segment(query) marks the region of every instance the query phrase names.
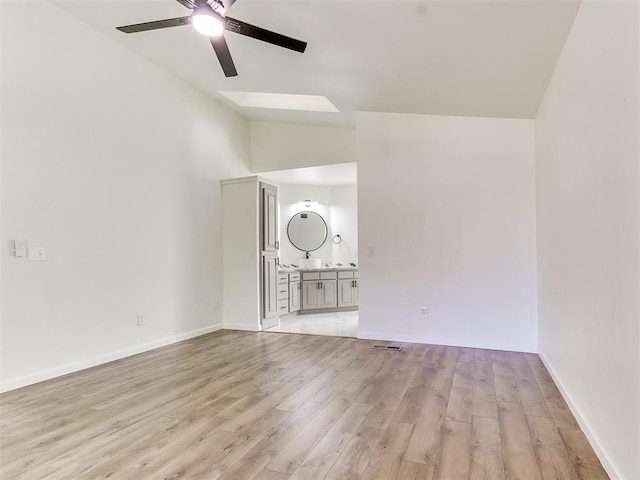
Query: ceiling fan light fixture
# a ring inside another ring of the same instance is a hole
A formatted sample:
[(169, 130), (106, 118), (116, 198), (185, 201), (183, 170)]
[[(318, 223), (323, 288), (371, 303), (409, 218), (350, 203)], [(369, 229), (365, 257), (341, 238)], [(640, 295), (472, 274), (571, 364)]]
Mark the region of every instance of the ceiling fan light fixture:
[(191, 22), (196, 31), (208, 37), (217, 37), (222, 35), (224, 28), (221, 20), (219, 19), (217, 14), (209, 7), (201, 7), (196, 9), (195, 9), (191, 17)]

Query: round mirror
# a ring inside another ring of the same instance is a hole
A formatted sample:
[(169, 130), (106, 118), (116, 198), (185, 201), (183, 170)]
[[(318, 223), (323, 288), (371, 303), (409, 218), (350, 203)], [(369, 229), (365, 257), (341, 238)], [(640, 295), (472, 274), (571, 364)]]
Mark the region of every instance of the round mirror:
[(293, 216), (288, 223), (287, 230), (288, 237), (293, 246), (300, 250), (307, 252), (314, 251), (320, 248), (326, 241), (328, 232), (326, 223), (320, 215), (311, 211), (303, 211)]

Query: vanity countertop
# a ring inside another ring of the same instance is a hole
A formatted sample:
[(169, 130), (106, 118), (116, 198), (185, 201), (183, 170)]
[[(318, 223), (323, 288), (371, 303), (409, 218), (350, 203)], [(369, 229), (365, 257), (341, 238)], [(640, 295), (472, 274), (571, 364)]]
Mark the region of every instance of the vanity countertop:
[(282, 268), (278, 269), (279, 274), (280, 273), (309, 272), (334, 271), (354, 271), (358, 270), (358, 267), (346, 266), (330, 266), (332, 267), (310, 268)]
[(286, 268), (281, 267), (279, 268), (278, 269), (278, 273), (292, 273), (299, 272), (300, 270), (299, 268), (289, 267), (284, 267)]
[(310, 268), (302, 268), (297, 270), (304, 272), (327, 271), (353, 271), (358, 270), (358, 267), (344, 266), (330, 266), (332, 267)]

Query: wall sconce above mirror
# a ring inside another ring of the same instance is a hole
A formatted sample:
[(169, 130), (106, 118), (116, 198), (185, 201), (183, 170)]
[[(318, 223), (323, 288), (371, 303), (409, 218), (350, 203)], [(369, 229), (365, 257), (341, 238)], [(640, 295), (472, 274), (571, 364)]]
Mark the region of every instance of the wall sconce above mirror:
[(314, 201), (310, 200), (306, 199), (308, 200), (303, 200), (299, 202), (298, 201), (298, 205), (307, 209), (317, 207), (319, 204), (319, 202)]

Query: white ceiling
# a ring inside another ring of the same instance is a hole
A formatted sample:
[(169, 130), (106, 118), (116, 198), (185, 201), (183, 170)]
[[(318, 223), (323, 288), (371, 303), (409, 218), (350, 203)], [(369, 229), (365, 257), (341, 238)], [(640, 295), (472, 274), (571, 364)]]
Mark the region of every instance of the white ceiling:
[[(188, 15), (190, 11), (174, 0), (57, 0), (56, 5), (128, 48), (187, 81), (252, 120), (354, 127), (356, 111), (368, 111), (533, 119), (578, 8), (580, 0), (417, 1), (333, 0), (238, 0), (228, 11), (229, 16), (309, 42), (307, 51), (301, 54), (228, 32), (226, 38), (239, 74), (231, 79), (224, 77), (208, 39), (186, 26), (127, 35), (115, 30), (116, 26)], [(218, 90), (250, 91), (294, 94), (325, 95), (341, 113), (300, 112), (239, 107), (218, 94)]]

